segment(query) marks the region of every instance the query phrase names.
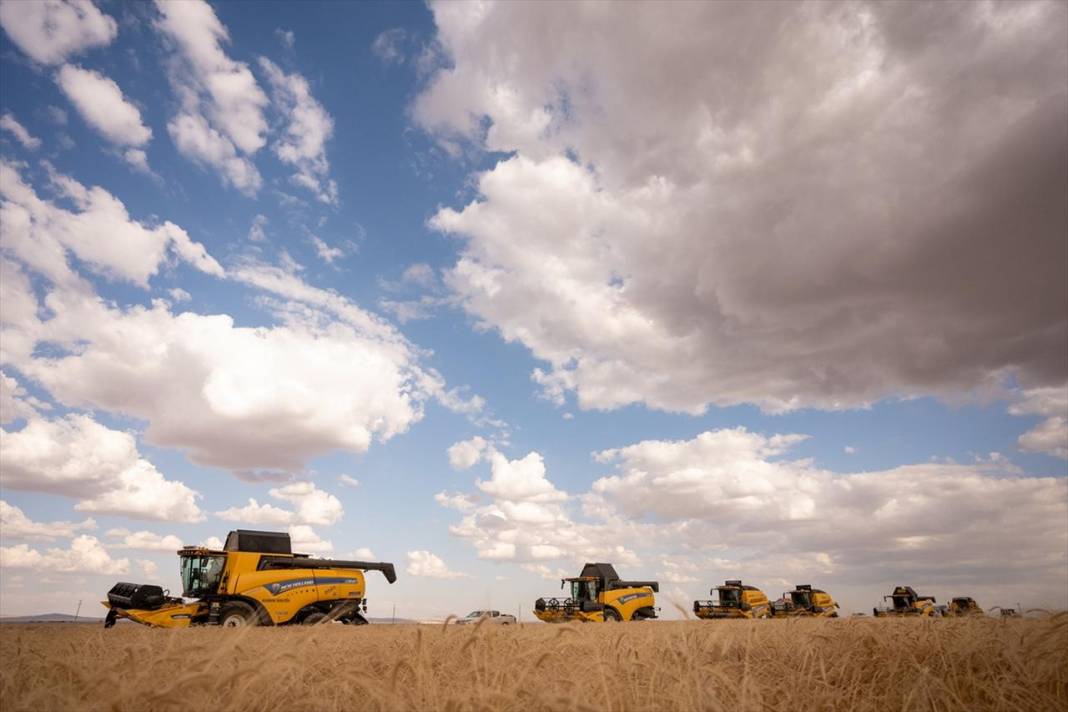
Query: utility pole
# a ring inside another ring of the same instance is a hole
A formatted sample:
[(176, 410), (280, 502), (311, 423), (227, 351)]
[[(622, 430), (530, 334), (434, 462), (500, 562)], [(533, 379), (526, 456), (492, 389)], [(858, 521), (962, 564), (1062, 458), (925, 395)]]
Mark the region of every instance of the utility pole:
[(82, 604), (82, 600), (79, 600), (78, 603), (75, 615), (75, 621), (73, 622), (77, 622), (78, 618), (79, 618), (80, 610)]
[(395, 625), (396, 623), (396, 606), (397, 605), (393, 604), (392, 611), (392, 622), (391, 624)]

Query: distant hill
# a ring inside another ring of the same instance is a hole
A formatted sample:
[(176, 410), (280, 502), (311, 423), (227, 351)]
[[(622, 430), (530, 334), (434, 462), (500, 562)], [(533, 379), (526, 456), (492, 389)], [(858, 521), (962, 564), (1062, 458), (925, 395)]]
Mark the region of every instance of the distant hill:
[(58, 613), (49, 613), (47, 614), (42, 614), (22, 616), (0, 616), (0, 624), (13, 623), (102, 623), (104, 618), (100, 617), (78, 616), (76, 619), (74, 615)]

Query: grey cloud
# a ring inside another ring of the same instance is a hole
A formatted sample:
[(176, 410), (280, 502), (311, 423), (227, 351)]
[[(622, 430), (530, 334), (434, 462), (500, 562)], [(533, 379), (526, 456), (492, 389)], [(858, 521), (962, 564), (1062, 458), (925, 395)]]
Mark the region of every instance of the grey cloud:
[(447, 3), (434, 6), (440, 41), (452, 59), (415, 102), (414, 117), (445, 142), (465, 140), (516, 154), (480, 176), (481, 197), (461, 210), (441, 210), (432, 225), (467, 238), (458, 263), (445, 278), (470, 313), (508, 339), (522, 342), (551, 367), (539, 380), (558, 395), (574, 391), (582, 406), (607, 409), (638, 401), (657, 408), (697, 412), (710, 404), (756, 403), (769, 410), (851, 407), (893, 395), (957, 395), (995, 386), (1013, 374), (1026, 388), (1063, 384), (1068, 377), (1067, 281), (1068, 245), (1068, 99), (1066, 6), (1055, 3), (694, 4), (690, 5), (628, 4), (622, 13), (599, 5), (540, 6), (503, 2), (481, 12)]

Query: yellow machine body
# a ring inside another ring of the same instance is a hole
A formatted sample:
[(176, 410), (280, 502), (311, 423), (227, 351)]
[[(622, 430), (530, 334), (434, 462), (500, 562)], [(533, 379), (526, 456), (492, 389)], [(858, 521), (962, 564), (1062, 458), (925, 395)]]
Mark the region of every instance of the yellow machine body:
[(694, 601), (693, 611), (697, 617), (703, 619), (738, 619), (767, 618), (772, 616), (771, 604), (766, 595), (758, 588), (745, 585), (739, 580), (727, 580), (725, 584), (711, 589), (712, 600)]
[(561, 586), (569, 589), (566, 597), (542, 597), (535, 602), (534, 614), (540, 620), (550, 623), (560, 623), (572, 621), (593, 622), (616, 621), (636, 621), (656, 618), (655, 594), (658, 590), (658, 581), (621, 581), (610, 563), (587, 563), (579, 577), (562, 579)]
[[(120, 583), (113, 588), (104, 604), (109, 610), (108, 621), (125, 618), (154, 627), (183, 627), (202, 624), (240, 625), (245, 624), (277, 625), (314, 622), (326, 619), (356, 624), (367, 623), (359, 611), (366, 609), (364, 569), (381, 570), (391, 584), (395, 579), (393, 564), (315, 559), (290, 552), (288, 534), (239, 530), (230, 534), (225, 551), (200, 547), (186, 547), (179, 551), (183, 585), (183, 598), (166, 597), (159, 587)], [(248, 551), (258, 547), (267, 551)]]
[(950, 602), (947, 608), (945, 615), (952, 617), (960, 617), (985, 615), (984, 610), (979, 606), (975, 600), (969, 597), (955, 597)]
[(897, 586), (890, 595), (884, 596), (884, 600), (890, 599), (892, 604), (890, 607), (881, 609), (877, 608), (873, 609), (873, 616), (878, 617), (930, 617), (936, 614), (936, 598), (929, 596), (922, 596), (918, 594), (909, 586)]
[(794, 590), (783, 594), (782, 598), (772, 604), (771, 608), (773, 617), (838, 617), (838, 605), (829, 594), (822, 590), (814, 588), (810, 585), (797, 585)]

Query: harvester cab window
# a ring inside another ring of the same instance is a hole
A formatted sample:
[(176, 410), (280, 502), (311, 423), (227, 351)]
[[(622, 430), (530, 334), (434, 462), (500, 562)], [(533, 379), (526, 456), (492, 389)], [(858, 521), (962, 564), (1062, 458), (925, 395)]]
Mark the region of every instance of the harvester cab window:
[(719, 605), (725, 607), (738, 607), (740, 603), (740, 590), (735, 588), (718, 588)]
[(795, 605), (804, 608), (809, 608), (811, 605), (811, 592), (800, 590), (791, 593), (791, 596)]
[(598, 586), (598, 581), (591, 581), (573, 580), (571, 583), (571, 598), (576, 601), (585, 601), (597, 602)]
[(183, 556), (181, 562), (181, 574), (184, 591), (182, 596), (190, 598), (196, 598), (211, 594), (216, 592), (225, 566), (226, 556), (206, 555), (204, 556)]

